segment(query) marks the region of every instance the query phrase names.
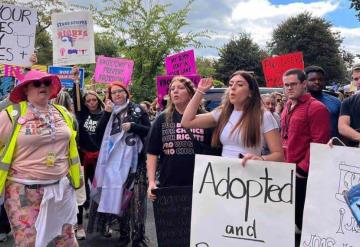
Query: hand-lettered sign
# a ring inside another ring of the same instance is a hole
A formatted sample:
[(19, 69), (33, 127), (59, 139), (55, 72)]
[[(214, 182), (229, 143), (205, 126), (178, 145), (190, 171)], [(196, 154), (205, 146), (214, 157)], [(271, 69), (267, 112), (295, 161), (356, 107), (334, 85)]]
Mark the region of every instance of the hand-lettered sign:
[(107, 83), (115, 81), (121, 81), (127, 86), (131, 80), (134, 65), (134, 61), (128, 59), (116, 58), (107, 57), (103, 56), (99, 56), (97, 59), (95, 73), (95, 81), (98, 82)]
[[(74, 83), (73, 77), (71, 73), (72, 69), (72, 67), (63, 67), (53, 66), (49, 66), (48, 68), (48, 72), (49, 74), (53, 74), (58, 76), (61, 82), (62, 86), (63, 86), (66, 88), (73, 88), (73, 81)], [(80, 79), (79, 83), (81, 88), (83, 88), (84, 84), (84, 75), (85, 73), (84, 68), (79, 68), (79, 73)]]
[(196, 155), (193, 188), (191, 230), (191, 246), (211, 247), (216, 246), (236, 247), (240, 246), (253, 247), (295, 247), (295, 179), (296, 173), (295, 164), (275, 162), (267, 162), (248, 159), (246, 167), (241, 166), (239, 159), (213, 156)]
[(165, 58), (165, 63), (166, 71), (167, 75), (190, 75), (197, 74), (196, 67), (195, 57), (194, 54), (194, 50), (189, 50), (172, 55)]
[(23, 7), (11, 5), (7, 5), (2, 3), (0, 5), (0, 64), (8, 64), (22, 66), (26, 67), (31, 66), (30, 57), (34, 52), (35, 38), (37, 19), (37, 14), (35, 10)]
[(154, 202), (154, 213), (157, 237), (159, 247), (181, 246), (188, 247), (190, 243), (191, 212), (192, 198), (192, 186), (186, 186), (184, 187), (168, 187), (156, 189), (153, 193), (155, 194), (157, 198)]
[(282, 77), (285, 72), (290, 69), (295, 68), (303, 70), (304, 66), (303, 56), (302, 52), (294, 52), (296, 53), (291, 53), (279, 56), (271, 57), (267, 58), (262, 61), (262, 66), (266, 82), (266, 87), (283, 87), (283, 82)]
[[(158, 76), (156, 77), (157, 83), (157, 95), (158, 103), (162, 109), (164, 107), (162, 103), (162, 102), (164, 98), (168, 93), (169, 87), (169, 85), (174, 76), (166, 75), (168, 76)], [(200, 75), (187, 75), (186, 78), (190, 79), (197, 88), (197, 86), (201, 78)]]
[[(302, 233), (300, 247), (320, 247), (324, 246), (331, 247), (344, 247), (359, 246), (360, 228), (357, 224), (347, 200), (345, 196), (352, 188), (360, 183), (360, 155), (359, 148), (335, 146), (331, 149), (328, 145), (312, 143), (310, 147), (310, 166), (309, 175), (307, 183), (306, 198), (304, 210)], [(357, 211), (359, 211), (360, 202), (358, 201)]]
[(83, 64), (95, 63), (94, 35), (93, 32), (93, 23), (90, 12), (86, 11), (82, 11), (78, 12), (56, 13), (52, 15), (53, 48), (53, 64), (57, 66)]

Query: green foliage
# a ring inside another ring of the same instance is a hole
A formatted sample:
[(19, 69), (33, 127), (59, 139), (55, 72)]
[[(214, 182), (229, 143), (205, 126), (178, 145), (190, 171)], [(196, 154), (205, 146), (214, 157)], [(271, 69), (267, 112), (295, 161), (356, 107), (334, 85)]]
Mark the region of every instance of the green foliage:
[(215, 73), (215, 60), (213, 59), (202, 57), (197, 57), (196, 60), (197, 74), (201, 75), (203, 77), (213, 76)]
[(357, 12), (357, 16), (360, 22), (360, 0), (351, 0), (351, 4), (350, 8), (354, 8), (358, 13)]
[(151, 0), (103, 0), (108, 5), (104, 9), (98, 10), (93, 6), (90, 7), (94, 14), (97, 23), (108, 31), (108, 33), (122, 45), (118, 47), (118, 54), (123, 57), (135, 60), (132, 85), (132, 91), (133, 97), (136, 101), (147, 100), (152, 100), (156, 95), (156, 90), (155, 77), (163, 72), (163, 62), (166, 56), (173, 52), (176, 52), (190, 46), (199, 47), (203, 47), (197, 39), (201, 37), (206, 37), (207, 31), (195, 33), (191, 32), (185, 33), (180, 30), (187, 25), (186, 18), (190, 10), (192, 1), (189, 1), (184, 8), (173, 12), (169, 12), (170, 4), (163, 4), (155, 3)]
[(221, 48), (219, 52), (220, 57), (215, 66), (216, 71), (215, 76), (216, 78), (226, 84), (228, 83), (229, 78), (232, 73), (238, 70), (243, 70), (250, 71), (254, 72), (257, 76), (258, 81), (260, 85), (264, 85), (264, 78), (263, 76), (261, 62), (267, 55), (265, 51), (261, 50), (259, 46), (255, 43), (253, 41), (249, 34), (245, 33), (240, 33), (238, 37), (233, 39), (222, 48)]
[(52, 65), (53, 62), (52, 57), (52, 41), (50, 35), (47, 31), (43, 31), (43, 32), (38, 33), (35, 38), (35, 48), (37, 52), (38, 64), (43, 65)]
[(221, 88), (225, 87), (225, 84), (221, 81), (215, 79), (214, 82), (214, 87), (217, 88)]
[(322, 18), (314, 17), (309, 13), (306, 12), (294, 17), (289, 18), (278, 26), (273, 32), (272, 39), (268, 44), (272, 55), (278, 55), (298, 51), (303, 52), (305, 66), (312, 65), (317, 65), (322, 67), (326, 73), (326, 81), (342, 81), (345, 76), (345, 72), (346, 70), (340, 47), (342, 40), (339, 34), (331, 31), (332, 24)]

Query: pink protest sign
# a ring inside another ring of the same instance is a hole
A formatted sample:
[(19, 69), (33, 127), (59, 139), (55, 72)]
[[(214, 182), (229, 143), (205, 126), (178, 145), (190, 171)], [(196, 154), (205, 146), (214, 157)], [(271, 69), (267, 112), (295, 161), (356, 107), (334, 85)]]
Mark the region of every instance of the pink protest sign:
[[(159, 104), (162, 109), (163, 107), (162, 102), (164, 98), (168, 93), (169, 87), (169, 83), (170, 85), (172, 78), (173, 80), (174, 75), (167, 75), (163, 76), (158, 76), (156, 77), (157, 83), (157, 94), (158, 104)], [(186, 78), (190, 79), (194, 84), (196, 88), (201, 78), (200, 75), (187, 75)]]
[(121, 81), (127, 86), (131, 80), (134, 65), (134, 61), (127, 59), (117, 58), (113, 58), (102, 56), (98, 56), (97, 60), (95, 72), (95, 82), (107, 83), (115, 81)]
[(165, 58), (165, 63), (166, 71), (167, 75), (193, 75), (197, 74), (196, 67), (194, 52), (194, 50), (189, 50), (172, 55)]

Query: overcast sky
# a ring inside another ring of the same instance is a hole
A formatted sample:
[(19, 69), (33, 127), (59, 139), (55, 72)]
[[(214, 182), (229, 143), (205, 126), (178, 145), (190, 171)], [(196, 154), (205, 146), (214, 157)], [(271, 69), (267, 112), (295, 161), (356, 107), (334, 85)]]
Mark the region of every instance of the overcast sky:
[[(356, 12), (350, 9), (350, 0), (341, 0), (315, 1), (311, 0), (301, 1), (277, 0), (273, 1), (263, 0), (195, 0), (188, 18), (189, 25), (182, 31), (195, 31), (208, 30), (212, 32), (211, 36), (211, 40), (207, 40), (203, 43), (220, 48), (230, 40), (235, 35), (243, 31), (250, 33), (254, 41), (262, 47), (265, 47), (266, 42), (270, 40), (272, 31), (279, 24), (288, 18), (296, 15), (302, 12), (307, 11), (316, 16), (323, 17), (334, 25), (334, 31), (340, 31), (341, 35), (344, 39), (343, 48), (355, 54), (360, 54), (360, 22), (355, 18)], [(196, 49), (195, 56), (218, 57), (218, 50), (214, 48), (206, 48), (204, 49)], [(184, 7), (187, 1), (183, 0), (156, 0), (161, 3), (172, 3), (171, 10), (179, 9)], [(69, 3), (81, 3), (85, 4), (91, 2), (101, 6), (101, 1), (69, 0)]]

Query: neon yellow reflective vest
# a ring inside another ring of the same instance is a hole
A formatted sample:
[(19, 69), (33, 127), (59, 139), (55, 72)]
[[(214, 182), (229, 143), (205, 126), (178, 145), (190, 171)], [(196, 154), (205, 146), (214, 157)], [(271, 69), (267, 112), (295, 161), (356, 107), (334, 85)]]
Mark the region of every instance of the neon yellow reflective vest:
[[(18, 118), (25, 115), (27, 108), (27, 101), (23, 101), (18, 104), (10, 105), (5, 109), (9, 116), (13, 125), (12, 133), (9, 137), (7, 142), (4, 146), (0, 148), (0, 195), (3, 192), (5, 185), (7, 177), (12, 161), (17, 139), (20, 130), (22, 125), (18, 123)], [(80, 188), (80, 161), (77, 148), (76, 140), (76, 136), (77, 132), (73, 129), (73, 120), (69, 113), (63, 106), (54, 104), (52, 105), (60, 112), (71, 131), (71, 137), (69, 143), (69, 178), (74, 188)]]

